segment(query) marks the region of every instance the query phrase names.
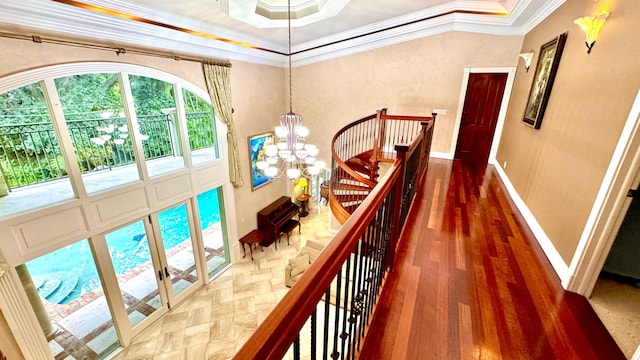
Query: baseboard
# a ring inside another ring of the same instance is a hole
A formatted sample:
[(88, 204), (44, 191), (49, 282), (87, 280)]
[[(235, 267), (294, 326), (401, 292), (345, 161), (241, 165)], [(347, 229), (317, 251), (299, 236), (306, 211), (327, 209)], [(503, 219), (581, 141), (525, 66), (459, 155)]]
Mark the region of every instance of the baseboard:
[(540, 246), (560, 279), (565, 288), (571, 276), (568, 266), (562, 258), (551, 241), (517, 192), (504, 171), (497, 163), (493, 165), (506, 188), (508, 193), (533, 233)]
[(438, 158), (450, 160), (453, 160), (453, 155), (449, 153), (439, 152), (430, 152), (429, 156), (434, 158)]

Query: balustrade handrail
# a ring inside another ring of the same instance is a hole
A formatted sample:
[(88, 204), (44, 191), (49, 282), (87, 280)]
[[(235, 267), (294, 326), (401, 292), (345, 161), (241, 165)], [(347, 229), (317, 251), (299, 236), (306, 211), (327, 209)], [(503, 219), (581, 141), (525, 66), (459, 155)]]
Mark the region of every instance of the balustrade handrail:
[(252, 336), (235, 356), (234, 359), (278, 359), (282, 358), (318, 303), (345, 261), (349, 256), (353, 247), (365, 231), (376, 212), (395, 183), (402, 173), (402, 163), (398, 160), (383, 178), (380, 183), (341, 228), (330, 243), (323, 250), (313, 262), (305, 273), (287, 293)]
[[(346, 164), (342, 158), (342, 157), (336, 150), (336, 146), (340, 141), (340, 137), (344, 135), (348, 130), (353, 128), (358, 125), (370, 120), (375, 119), (379, 119), (378, 114), (374, 114), (362, 118), (354, 122), (349, 124), (338, 130), (332, 139), (332, 158), (336, 165), (341, 168), (351, 176), (355, 179), (366, 184), (370, 185), (372, 188), (377, 183), (366, 178), (359, 174)], [(372, 149), (374, 144), (372, 140)]]
[[(282, 359), (293, 343), (294, 358), (300, 358), (300, 332), (307, 322), (311, 322), (311, 352), (316, 351), (315, 323), (318, 306), (324, 294), (325, 308), (325, 323), (323, 328), (328, 328), (329, 300), (332, 286), (337, 279), (337, 292), (334, 307), (334, 350), (330, 357), (354, 358), (359, 345), (366, 334), (366, 328), (371, 320), (377, 297), (382, 289), (386, 272), (392, 267), (397, 244), (404, 222), (400, 213), (406, 213), (410, 207), (419, 183), (425, 177), (427, 167), (423, 157), (429, 153), (433, 122), (422, 123), (422, 130), (411, 146), (397, 146), (397, 158), (375, 187), (303, 274), (237, 353), (233, 359)], [(340, 300), (341, 288), (340, 281), (343, 277), (346, 282), (344, 300)], [(324, 359), (328, 355), (326, 329), (324, 332)], [(358, 297), (364, 292), (365, 304), (358, 303)], [(342, 333), (338, 335), (340, 317), (342, 315)], [(336, 350), (335, 342), (339, 337), (342, 345)], [(363, 271), (372, 278), (359, 278)], [(367, 290), (356, 291), (356, 283)], [(350, 273), (350, 266), (352, 259), (354, 271)], [(360, 260), (360, 273), (355, 272)], [(349, 330), (345, 332), (349, 315)], [(418, 166), (406, 166), (416, 162)], [(346, 266), (346, 276), (342, 271)], [(349, 298), (349, 285), (352, 290)], [(408, 169), (415, 173), (408, 174)]]
[[(387, 114), (387, 109), (381, 109), (374, 114), (366, 116), (339, 129), (332, 140), (332, 166), (331, 170), (332, 178), (329, 191), (329, 203), (336, 218), (341, 222), (347, 219), (352, 211), (348, 211), (335, 193), (339, 183), (343, 178), (355, 182), (359, 182), (371, 188), (375, 187), (378, 168), (378, 162), (393, 160), (392, 155), (396, 152), (391, 148), (399, 142), (404, 143), (413, 141), (420, 131), (418, 124), (435, 120), (436, 113), (430, 117), (405, 115), (395, 115)], [(364, 176), (347, 164), (348, 160), (369, 152), (367, 162), (370, 169), (369, 178)], [(364, 131), (357, 129), (367, 122), (370, 123)], [(371, 135), (363, 140), (363, 133)], [(347, 198), (346, 203), (350, 204), (354, 203)], [(356, 144), (349, 143), (350, 140), (355, 140)], [(368, 146), (361, 146), (363, 141)], [(357, 195), (351, 197), (356, 200)]]

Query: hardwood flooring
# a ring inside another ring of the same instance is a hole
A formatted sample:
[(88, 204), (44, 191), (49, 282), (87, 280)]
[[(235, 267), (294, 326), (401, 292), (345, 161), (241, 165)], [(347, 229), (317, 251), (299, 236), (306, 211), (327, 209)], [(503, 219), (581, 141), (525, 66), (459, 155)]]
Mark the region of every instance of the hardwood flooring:
[(486, 168), (469, 166), (456, 161), (431, 159), (427, 178), (408, 219), (408, 226), (399, 245), (395, 271), (388, 275), (387, 284), (378, 305), (378, 312), (370, 328), (369, 336), (360, 353), (360, 359), (621, 359), (625, 358), (584, 297), (563, 290), (555, 273), (509, 198), (492, 166)]

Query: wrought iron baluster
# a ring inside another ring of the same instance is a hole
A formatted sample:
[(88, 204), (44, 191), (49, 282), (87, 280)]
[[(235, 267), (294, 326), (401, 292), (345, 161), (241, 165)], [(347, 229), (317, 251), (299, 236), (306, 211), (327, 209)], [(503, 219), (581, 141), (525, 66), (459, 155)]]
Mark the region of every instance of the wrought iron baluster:
[(300, 360), (300, 334), (298, 334), (294, 342), (294, 347), (293, 352), (294, 360)]
[(328, 351), (329, 329), (329, 325), (328, 327), (329, 322), (330, 304), (331, 287), (329, 286), (325, 293), (325, 305), (324, 314), (323, 346), (323, 359), (328, 359)]
[(311, 355), (311, 360), (316, 360), (316, 356), (317, 346), (316, 342), (317, 322), (317, 306), (313, 311), (311, 317), (310, 341)]
[[(345, 266), (345, 275), (346, 279), (345, 286), (345, 294), (343, 304), (343, 309), (342, 330), (341, 337), (342, 341), (341, 348), (341, 359), (345, 359), (345, 346), (349, 339), (350, 339), (350, 335), (347, 331), (347, 324), (350, 314), (352, 310), (349, 306), (349, 284), (352, 277), (350, 270), (351, 256), (346, 259)], [(352, 296), (353, 298), (353, 291)]]
[(341, 355), (338, 351), (338, 341), (339, 329), (340, 309), (342, 277), (342, 267), (336, 276), (336, 290), (335, 309), (334, 314), (335, 314), (333, 331), (334, 335), (333, 340), (333, 351), (331, 355), (332, 359), (336, 359)]

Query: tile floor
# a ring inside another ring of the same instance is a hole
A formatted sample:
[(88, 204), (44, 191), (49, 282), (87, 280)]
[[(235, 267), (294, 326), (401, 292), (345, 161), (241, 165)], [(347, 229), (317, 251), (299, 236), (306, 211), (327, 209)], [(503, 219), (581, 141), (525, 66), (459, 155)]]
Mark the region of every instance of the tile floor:
[(240, 349), (258, 326), (266, 317), (288, 290), (284, 283), (284, 270), (289, 258), (294, 256), (309, 238), (326, 243), (331, 240), (335, 232), (328, 230), (329, 208), (313, 204), (310, 215), (302, 219), (302, 235), (292, 231), (289, 246), (284, 235), (276, 251), (273, 245), (260, 250), (254, 248), (254, 262), (249, 257), (241, 258), (227, 270), (214, 280), (133, 339), (132, 344), (113, 354), (112, 360), (162, 359), (180, 360), (205, 359), (229, 359)]

